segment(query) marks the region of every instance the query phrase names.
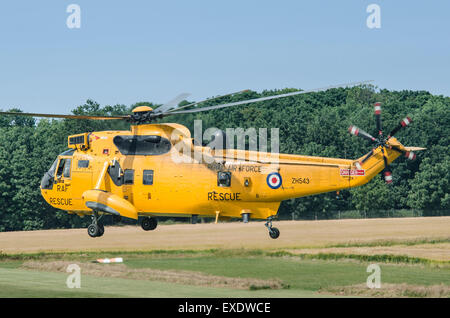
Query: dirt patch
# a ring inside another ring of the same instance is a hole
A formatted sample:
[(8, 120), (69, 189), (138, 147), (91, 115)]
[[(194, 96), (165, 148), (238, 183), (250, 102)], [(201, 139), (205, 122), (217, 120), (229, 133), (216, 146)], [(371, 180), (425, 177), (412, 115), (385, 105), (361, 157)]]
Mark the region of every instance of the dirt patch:
[(22, 264), (22, 268), (42, 271), (61, 272), (66, 272), (68, 265), (73, 264), (79, 265), (83, 274), (101, 277), (122, 278), (129, 279), (158, 281), (190, 285), (213, 287), (239, 289), (249, 290), (270, 289), (279, 289), (289, 287), (280, 280), (274, 279), (265, 280), (249, 278), (237, 278), (211, 275), (199, 272), (190, 271), (147, 269), (135, 269), (127, 267), (125, 264), (109, 264), (81, 263), (66, 261), (41, 262), (37, 261), (28, 261)]
[(422, 298), (426, 297), (431, 298), (446, 298), (450, 297), (450, 286), (442, 284), (438, 285), (424, 286), (405, 284), (382, 284), (380, 289), (375, 288), (371, 289), (364, 284), (334, 287), (324, 288), (318, 291), (322, 294), (330, 294), (342, 296), (376, 297), (386, 298), (401, 297), (418, 297)]

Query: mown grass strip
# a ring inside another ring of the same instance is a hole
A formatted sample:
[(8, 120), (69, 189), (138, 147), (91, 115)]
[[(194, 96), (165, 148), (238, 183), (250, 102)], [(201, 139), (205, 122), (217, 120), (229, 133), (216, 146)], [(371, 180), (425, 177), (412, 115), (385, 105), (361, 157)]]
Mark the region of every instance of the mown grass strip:
[(0, 261), (27, 260), (64, 259), (92, 259), (118, 256), (139, 257), (153, 257), (157, 256), (166, 257), (177, 257), (200, 256), (228, 257), (261, 256), (266, 256), (267, 252), (261, 249), (214, 249), (192, 250), (151, 250), (125, 251), (121, 250), (113, 251), (81, 251), (59, 252), (44, 252), (28, 253), (8, 254), (0, 252)]
[(57, 252), (42, 252), (30, 253), (8, 254), (0, 252), (0, 261), (17, 260), (32, 260), (55, 259), (93, 259), (106, 257), (121, 256), (139, 257), (140, 256), (167, 256), (190, 255), (195, 255), (210, 254), (215, 252), (214, 248), (205, 250), (161, 250), (139, 251), (83, 251)]
[(139, 251), (119, 251), (95, 252), (91, 251), (87, 252), (44, 252), (24, 254), (10, 254), (0, 253), (0, 261), (4, 262), (11, 261), (44, 260), (82, 260), (86, 261), (117, 256), (132, 258), (147, 257), (214, 257), (218, 258), (239, 257), (288, 257), (312, 260), (336, 261), (341, 260), (356, 260), (362, 262), (374, 262), (400, 264), (425, 265), (432, 265), (446, 268), (450, 268), (450, 261), (442, 261), (416, 257), (412, 257), (407, 255), (381, 254), (370, 255), (347, 253), (295, 253), (285, 250), (268, 251), (260, 249), (217, 249), (195, 250), (161, 250)]

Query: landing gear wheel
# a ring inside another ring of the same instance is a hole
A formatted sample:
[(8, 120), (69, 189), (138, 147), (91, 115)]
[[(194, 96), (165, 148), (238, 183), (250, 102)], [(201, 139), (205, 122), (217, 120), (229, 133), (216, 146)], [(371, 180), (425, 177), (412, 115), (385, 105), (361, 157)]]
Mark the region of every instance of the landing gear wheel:
[(89, 236), (94, 238), (98, 236), (99, 232), (99, 228), (98, 225), (93, 223), (94, 224), (90, 224), (87, 229)]
[(269, 233), (269, 236), (273, 239), (277, 239), (279, 237), (280, 233), (280, 232), (277, 228), (273, 227), (272, 228), (272, 223), (273, 217), (269, 217), (266, 222), (265, 225), (268, 229)]
[(102, 214), (99, 218), (98, 212), (94, 210), (92, 216), (92, 223), (88, 226), (87, 230), (90, 237), (94, 237), (93, 238), (102, 236), (104, 233), (104, 228), (103, 224), (99, 223), (99, 221), (102, 217), (103, 216)]
[(272, 239), (277, 239), (279, 237), (280, 233), (280, 232), (277, 228), (273, 227), (269, 230), (269, 234)]
[(156, 229), (157, 225), (157, 220), (154, 218), (150, 217), (146, 217), (142, 219), (141, 224), (142, 229), (146, 231), (152, 230)]
[(105, 229), (104, 231), (104, 227), (103, 224), (97, 224), (98, 228), (98, 232), (97, 237), (99, 237), (103, 236)]

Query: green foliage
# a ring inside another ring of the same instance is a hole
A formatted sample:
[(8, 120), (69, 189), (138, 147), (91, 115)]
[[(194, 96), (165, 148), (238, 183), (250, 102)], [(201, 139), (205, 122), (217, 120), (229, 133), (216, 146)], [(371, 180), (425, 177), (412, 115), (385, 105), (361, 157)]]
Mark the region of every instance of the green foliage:
[[(270, 139), (270, 128), (280, 128), (280, 152), (319, 156), (346, 158), (357, 158), (370, 150), (370, 145), (359, 138), (353, 138), (346, 132), (349, 125), (354, 124), (375, 135), (375, 123), (373, 115), (373, 102), (380, 101), (383, 107), (383, 126), (386, 134), (403, 118), (408, 115), (414, 120), (413, 124), (396, 135), (404, 145), (426, 147), (426, 151), (417, 153), (417, 160), (412, 163), (401, 158), (392, 164), (394, 183), (388, 187), (379, 176), (362, 187), (340, 192), (339, 201), (334, 192), (282, 202), (278, 216), (285, 219), (297, 218), (313, 219), (359, 217), (379, 217), (433, 215), (448, 215), (450, 211), (450, 193), (449, 189), (450, 171), (450, 97), (434, 96), (424, 91), (377, 91), (371, 86), (360, 87), (331, 89), (325, 92), (305, 94), (238, 107), (221, 109), (202, 113), (178, 115), (162, 119), (161, 122), (176, 122), (186, 125), (193, 133), (194, 119), (202, 119), (203, 130), (212, 127), (223, 128), (267, 128)], [(0, 116), (0, 231), (79, 227), (86, 224), (89, 220), (76, 217), (50, 207), (41, 197), (39, 188), (40, 180), (57, 155), (67, 149), (67, 135), (92, 131), (129, 129), (129, 123), (118, 120), (103, 121), (85, 120), (36, 120), (32, 118), (19, 116)], [(159, 106), (149, 102), (140, 102), (130, 105), (101, 106), (94, 101), (88, 100), (73, 110), (73, 114), (96, 115), (118, 115), (129, 114), (134, 107), (144, 105), (155, 108)], [(260, 92), (248, 91), (231, 96), (222, 97), (196, 106), (200, 107), (290, 92), (296, 89), (285, 89)], [(193, 101), (183, 101), (180, 105), (187, 105)], [(15, 107), (9, 111), (21, 111)]]

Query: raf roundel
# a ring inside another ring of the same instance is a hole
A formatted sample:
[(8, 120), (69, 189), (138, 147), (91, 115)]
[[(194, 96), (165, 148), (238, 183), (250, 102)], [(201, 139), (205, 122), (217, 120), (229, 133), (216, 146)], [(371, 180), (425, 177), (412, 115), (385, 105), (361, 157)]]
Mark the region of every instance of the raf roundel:
[(278, 173), (270, 173), (267, 177), (267, 183), (269, 187), (273, 189), (277, 189), (281, 186), (282, 182), (282, 179), (280, 174)]

